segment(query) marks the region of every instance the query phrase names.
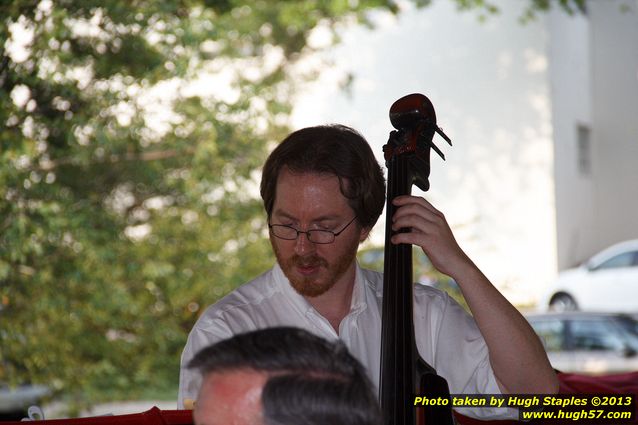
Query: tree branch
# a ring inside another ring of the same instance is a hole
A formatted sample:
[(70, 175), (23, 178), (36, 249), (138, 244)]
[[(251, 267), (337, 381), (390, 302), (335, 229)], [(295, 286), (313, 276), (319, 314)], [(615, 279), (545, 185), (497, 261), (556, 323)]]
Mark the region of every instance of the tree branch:
[[(96, 164), (102, 164), (106, 163), (113, 164), (131, 161), (154, 161), (167, 159), (181, 156), (192, 155), (196, 151), (192, 148), (188, 148), (181, 150), (173, 149), (157, 151), (152, 151), (137, 153), (128, 153), (121, 155), (113, 154), (106, 158), (92, 162), (87, 165)], [(65, 165), (82, 165), (74, 158), (60, 158), (62, 159), (41, 161), (38, 167), (33, 168), (36, 171), (50, 171)]]

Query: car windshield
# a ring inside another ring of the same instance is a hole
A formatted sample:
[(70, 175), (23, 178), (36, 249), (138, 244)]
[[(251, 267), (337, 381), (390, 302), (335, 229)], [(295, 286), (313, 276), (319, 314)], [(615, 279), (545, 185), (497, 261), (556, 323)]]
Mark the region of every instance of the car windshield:
[(620, 350), (626, 345), (624, 336), (625, 332), (620, 328), (615, 326), (613, 321), (599, 318), (584, 318), (580, 319), (570, 319), (571, 340), (571, 348), (575, 350), (595, 351), (604, 350)]
[(618, 327), (620, 331), (619, 335), (622, 339), (625, 348), (631, 348), (634, 352), (638, 352), (638, 323), (634, 320), (629, 317), (621, 316), (616, 318), (615, 322)]
[(638, 321), (629, 316), (619, 316), (618, 321), (618, 322), (623, 329), (632, 334), (638, 337)]

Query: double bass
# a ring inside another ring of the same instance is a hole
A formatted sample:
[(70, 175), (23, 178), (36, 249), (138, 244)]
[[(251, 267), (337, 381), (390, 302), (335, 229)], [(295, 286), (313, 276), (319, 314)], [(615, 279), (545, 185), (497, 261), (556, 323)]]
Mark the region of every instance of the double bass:
[[(412, 246), (408, 244), (393, 245), (390, 240), (393, 234), (392, 220), (395, 210), (392, 200), (398, 196), (410, 194), (413, 184), (425, 192), (429, 189), (430, 160), (429, 156), (431, 148), (444, 159), (444, 154), (431, 142), (436, 132), (451, 145), (451, 141), (437, 125), (434, 107), (428, 98), (421, 94), (410, 94), (396, 101), (390, 108), (390, 121), (395, 129), (390, 134), (388, 142), (383, 149), (388, 170), (383, 289), (380, 391), (381, 406), (385, 425), (412, 425), (416, 424), (445, 425), (454, 423), (450, 403), (446, 406), (428, 406), (415, 408), (413, 401), (416, 394), (432, 399), (440, 397), (449, 401), (450, 396), (447, 381), (420, 357), (416, 347), (413, 318), (413, 295)], [(410, 230), (402, 229), (398, 232)]]

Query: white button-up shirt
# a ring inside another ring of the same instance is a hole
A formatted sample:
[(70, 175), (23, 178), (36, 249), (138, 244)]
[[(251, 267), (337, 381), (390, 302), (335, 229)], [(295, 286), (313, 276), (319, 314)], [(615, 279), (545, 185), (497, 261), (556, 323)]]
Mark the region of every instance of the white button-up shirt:
[[(196, 399), (201, 381), (198, 371), (187, 369), (188, 363), (200, 349), (236, 334), (258, 329), (277, 326), (292, 326), (301, 328), (329, 340), (341, 339), (353, 354), (366, 368), (373, 383), (378, 388), (380, 371), (382, 274), (357, 267), (350, 311), (346, 317), (341, 321), (338, 334), (328, 321), (311, 306), (306, 299), (294, 290), (279, 265), (275, 265), (271, 270), (238, 288), (215, 304), (208, 307), (196, 323), (189, 335), (181, 360), (178, 405), (180, 409)], [(489, 360), (487, 346), (474, 320), (451, 298), (445, 293), (429, 286), (417, 284), (414, 289), (414, 322), (416, 343), (420, 356), (449, 382), (450, 394), (500, 394)], [(456, 410), (469, 416), (481, 418), (511, 417), (511, 409), (466, 408)]]

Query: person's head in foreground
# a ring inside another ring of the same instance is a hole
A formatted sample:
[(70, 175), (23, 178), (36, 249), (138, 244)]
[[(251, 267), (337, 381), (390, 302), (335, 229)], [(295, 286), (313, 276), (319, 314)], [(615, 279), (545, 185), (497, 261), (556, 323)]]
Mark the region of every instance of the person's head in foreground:
[(341, 341), (330, 342), (300, 329), (289, 327), (279, 327), (259, 330), (237, 335), (204, 348), (189, 362), (189, 368), (200, 370), (203, 380), (193, 412), (194, 424), (199, 425), (381, 425), (381, 415), (377, 399), (363, 367), (348, 351)]

